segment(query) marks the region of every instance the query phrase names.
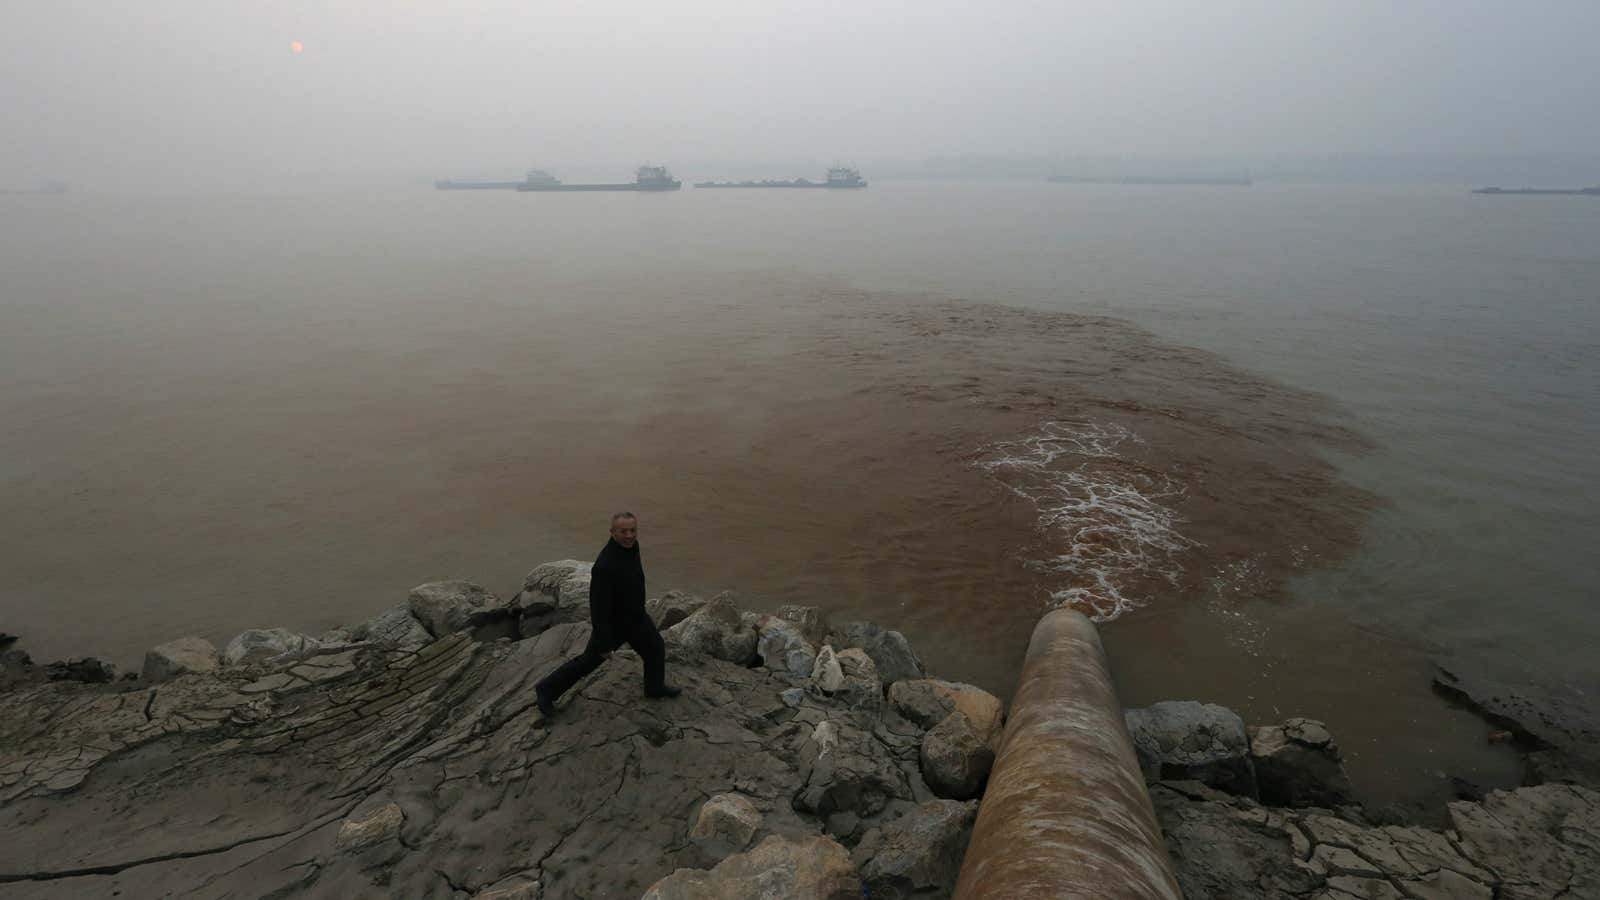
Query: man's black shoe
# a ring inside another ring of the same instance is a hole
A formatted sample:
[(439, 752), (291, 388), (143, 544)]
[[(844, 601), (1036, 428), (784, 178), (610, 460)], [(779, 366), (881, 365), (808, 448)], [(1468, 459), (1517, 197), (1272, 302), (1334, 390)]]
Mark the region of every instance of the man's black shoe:
[(646, 688), (645, 695), (651, 698), (671, 698), (679, 696), (682, 692), (680, 687), (664, 685), (660, 687)]
[(555, 717), (557, 711), (554, 702), (554, 698), (549, 695), (543, 686), (536, 686), (535, 690), (536, 696), (536, 704), (542, 715), (547, 719)]

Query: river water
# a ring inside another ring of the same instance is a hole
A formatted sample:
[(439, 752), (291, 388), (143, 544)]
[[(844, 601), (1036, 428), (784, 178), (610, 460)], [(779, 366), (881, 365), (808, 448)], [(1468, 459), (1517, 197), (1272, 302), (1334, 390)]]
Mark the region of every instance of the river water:
[(134, 668), (146, 647), (188, 632), (223, 642), (247, 626), (280, 625), (313, 633), (374, 614), (421, 581), (463, 576), (508, 593), (535, 562), (597, 552), (613, 509), (636, 511), (652, 589), (737, 590), (754, 608), (799, 601), (902, 628), (937, 672), (1008, 695), (1031, 624), (1054, 602), (1097, 613), (1127, 704), (1184, 697), (1226, 703), (1257, 724), (1302, 714), (1326, 720), (1342, 744), (1361, 795), (1372, 802), (1435, 803), (1453, 773), (1498, 786), (1518, 778), (1511, 751), (1485, 742), (1485, 725), (1430, 695), (1428, 656), (1446, 652), (1594, 692), (1600, 491), (1592, 460), (1600, 426), (1600, 203), (1584, 197), (1479, 197), (1453, 186), (1204, 188), (884, 182), (864, 191), (685, 191), (670, 195), (543, 195), (425, 190), (262, 195), (6, 197), (0, 207), (0, 630), (21, 634), (36, 660), (97, 653)]

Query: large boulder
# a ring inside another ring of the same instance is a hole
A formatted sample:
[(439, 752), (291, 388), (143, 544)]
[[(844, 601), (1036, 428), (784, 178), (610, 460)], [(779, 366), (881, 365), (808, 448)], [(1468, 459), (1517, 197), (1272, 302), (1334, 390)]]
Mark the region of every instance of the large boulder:
[(720, 859), (731, 853), (743, 850), (762, 826), (763, 818), (760, 812), (748, 798), (735, 793), (725, 793), (711, 797), (701, 807), (689, 832), (690, 840), (713, 859)]
[(1250, 733), (1250, 756), (1261, 801), (1270, 805), (1299, 807), (1314, 806), (1331, 808), (1354, 802), (1353, 791), (1338, 749), (1331, 735), (1320, 721), (1303, 718), (1291, 718), (1281, 725), (1253, 728)]
[(748, 852), (728, 857), (711, 870), (679, 869), (650, 887), (640, 900), (861, 900), (861, 882), (845, 848), (829, 838), (820, 835), (798, 838), (772, 835)]
[(989, 735), (979, 730), (963, 712), (957, 711), (949, 715), (925, 735), (921, 745), (920, 754), (923, 778), (937, 796), (957, 800), (967, 800), (979, 795), (993, 765), (996, 754), (989, 741)]
[(277, 666), (286, 665), (315, 653), (322, 646), (317, 639), (279, 627), (263, 629), (249, 629), (234, 637), (225, 647), (222, 654), (223, 662), (229, 666)]
[[(540, 564), (525, 575), (521, 589), (511, 604), (525, 616), (537, 616), (553, 612), (562, 602), (562, 585), (577, 576), (588, 575), (593, 564), (575, 559), (565, 559)], [(568, 592), (570, 596), (576, 592), (576, 585)]]
[(708, 602), (688, 618), (667, 630), (666, 641), (717, 658), (743, 665), (753, 660), (756, 654), (757, 634), (753, 628), (747, 627), (739, 611), (728, 598), (720, 595)]
[(974, 729), (996, 750), (1003, 731), (1003, 705), (997, 697), (972, 685), (933, 679), (895, 681), (889, 688), (889, 702), (902, 716), (923, 728), (932, 728), (954, 712), (959, 711), (966, 715)]
[(1151, 783), (1161, 780), (1196, 780), (1229, 793), (1254, 797), (1257, 791), (1250, 759), (1249, 739), (1244, 722), (1237, 714), (1222, 706), (1191, 701), (1162, 701), (1145, 708), (1125, 711), (1125, 723), (1138, 755), (1145, 780)]
[(653, 620), (658, 630), (666, 630), (683, 621), (706, 605), (706, 599), (681, 590), (672, 590), (657, 598), (650, 598), (646, 603), (646, 612)]
[(978, 809), (978, 801), (929, 800), (878, 829), (867, 832), (853, 854), (872, 898), (890, 898), (933, 895), (949, 897), (954, 888)]
[(189, 636), (162, 644), (146, 652), (142, 669), (143, 680), (154, 682), (164, 681), (185, 673), (207, 673), (216, 670), (221, 663), (217, 648), (209, 641), (199, 637)]
[(757, 652), (766, 667), (774, 671), (798, 678), (808, 677), (813, 671), (817, 654), (816, 650), (804, 636), (800, 627), (794, 623), (774, 616), (767, 616), (760, 620), (757, 630), (758, 637)]
[(459, 580), (428, 583), (412, 588), (406, 603), (410, 612), (435, 639), (463, 630), (479, 628), (509, 617), (511, 611), (497, 597), (477, 584)]
[(873, 622), (847, 622), (836, 626), (833, 633), (835, 646), (842, 648), (859, 647), (874, 660), (880, 678), (886, 686), (899, 681), (925, 678), (925, 668), (901, 632), (885, 629)]

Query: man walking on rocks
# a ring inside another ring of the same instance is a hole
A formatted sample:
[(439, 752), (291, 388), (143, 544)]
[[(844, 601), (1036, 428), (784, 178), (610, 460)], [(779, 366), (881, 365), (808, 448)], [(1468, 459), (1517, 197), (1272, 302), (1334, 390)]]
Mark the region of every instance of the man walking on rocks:
[(643, 660), (645, 696), (655, 698), (677, 697), (682, 691), (665, 683), (665, 649), (663, 640), (645, 609), (646, 589), (637, 537), (637, 518), (630, 512), (618, 512), (611, 517), (610, 538), (591, 569), (590, 601), (592, 633), (582, 654), (562, 664), (536, 685), (536, 702), (546, 719), (555, 716), (555, 702), (566, 690), (601, 665), (609, 654), (626, 642)]

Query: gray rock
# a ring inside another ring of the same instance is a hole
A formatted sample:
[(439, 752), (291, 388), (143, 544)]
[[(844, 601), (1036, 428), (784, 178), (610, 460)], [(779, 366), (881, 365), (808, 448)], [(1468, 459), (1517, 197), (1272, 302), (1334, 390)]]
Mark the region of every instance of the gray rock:
[(794, 807), (824, 819), (838, 812), (850, 812), (864, 818), (880, 813), (891, 800), (912, 800), (911, 789), (904, 776), (873, 735), (842, 721), (824, 720), (815, 725), (799, 748), (801, 788), (794, 796)]
[(390, 802), (361, 814), (351, 816), (342, 823), (335, 839), (335, 849), (344, 852), (356, 852), (398, 837), (404, 822), (404, 813), (395, 802)]
[(926, 673), (923, 665), (901, 632), (885, 629), (873, 622), (847, 622), (836, 626), (833, 633), (835, 646), (842, 649), (857, 647), (863, 649), (874, 661), (880, 678), (886, 686), (899, 681), (924, 678)]
[(842, 667), (833, 648), (829, 645), (824, 645), (818, 652), (810, 675), (818, 689), (831, 694), (844, 686), (845, 678)]
[(797, 708), (801, 706), (805, 697), (805, 691), (803, 688), (795, 687), (780, 692), (780, 697), (785, 706), (791, 708)]
[(805, 640), (817, 646), (826, 639), (828, 628), (828, 616), (817, 607), (794, 605), (785, 605), (779, 607), (775, 613), (776, 617), (791, 623), (797, 626)]
[(155, 682), (164, 681), (182, 674), (213, 672), (220, 664), (219, 652), (211, 642), (202, 638), (190, 636), (177, 639), (157, 646), (146, 653), (142, 668), (142, 677), (147, 681)]
[(956, 800), (966, 800), (978, 796), (994, 762), (995, 754), (989, 743), (988, 735), (978, 730), (964, 712), (956, 711), (948, 716), (926, 734), (922, 742), (920, 755), (923, 778), (938, 797)]
[(1282, 725), (1255, 728), (1250, 731), (1250, 756), (1261, 801), (1270, 805), (1298, 807), (1336, 807), (1353, 802), (1353, 792), (1338, 749), (1331, 736), (1320, 721), (1302, 718), (1291, 718)]
[(843, 683), (835, 692), (835, 698), (849, 705), (875, 709), (882, 706), (884, 700), (883, 687), (872, 659), (861, 648), (850, 648), (836, 654), (836, 659), (843, 675)]
[(746, 627), (738, 609), (727, 599), (719, 595), (683, 621), (667, 630), (665, 637), (668, 642), (716, 658), (744, 665), (752, 661), (756, 655), (757, 635), (753, 629)]
[(889, 686), (888, 701), (903, 717), (923, 728), (932, 728), (954, 711), (964, 712), (975, 730), (996, 751), (1003, 733), (1003, 705), (997, 697), (971, 685), (934, 679), (900, 680)]
[(114, 664), (92, 657), (84, 657), (50, 663), (45, 666), (46, 677), (52, 681), (70, 681), (88, 683), (108, 683), (116, 679), (117, 671)]
[(393, 607), (363, 622), (343, 630), (347, 641), (354, 642), (367, 642), (408, 649), (416, 649), (431, 642), (434, 638), (413, 615), (407, 605)]
[(808, 677), (814, 669), (817, 651), (802, 635), (800, 627), (791, 622), (770, 616), (760, 619), (757, 630), (758, 637), (757, 654), (768, 669), (798, 678)]
[(480, 628), (510, 617), (510, 609), (493, 594), (473, 583), (465, 581), (442, 581), (420, 585), (412, 589), (407, 599), (407, 609), (435, 639), (463, 630)]
[(1244, 722), (1237, 714), (1221, 706), (1190, 701), (1163, 701), (1142, 709), (1126, 710), (1125, 721), (1147, 782), (1193, 779), (1230, 793), (1255, 797), (1257, 792), (1250, 760), (1249, 741)]
[(672, 590), (657, 598), (652, 598), (646, 601), (646, 611), (655, 623), (658, 630), (665, 630), (683, 621), (706, 605), (706, 599), (684, 591)]
[(1448, 806), (1451, 821), (1460, 836), (1460, 848), (1477, 863), (1496, 874), (1507, 888), (1499, 896), (1523, 898), (1546, 897), (1600, 897), (1600, 792), (1576, 785), (1542, 785), (1509, 792), (1492, 791), (1481, 804), (1455, 801)]
[(279, 627), (263, 629), (249, 629), (234, 637), (226, 646), (222, 654), (223, 662), (229, 666), (279, 666), (286, 665), (315, 653), (322, 646), (317, 639)]
[(522, 587), (511, 604), (524, 616), (541, 616), (552, 612), (562, 603), (561, 586), (575, 576), (588, 574), (593, 564), (572, 558), (542, 563), (531, 570), (524, 577)]
[(949, 896), (953, 891), (978, 809), (977, 801), (930, 800), (883, 826), (873, 842), (870, 857), (857, 865), (873, 898), (887, 898), (917, 895)]
[(738, 794), (724, 793), (711, 797), (701, 807), (689, 832), (690, 840), (712, 859), (719, 860), (731, 853), (744, 850), (762, 826), (763, 816), (749, 799)]
[(794, 839), (773, 834), (749, 852), (729, 857), (709, 871), (681, 869), (651, 886), (640, 900), (861, 900), (861, 884), (846, 850), (833, 840), (819, 835)]

